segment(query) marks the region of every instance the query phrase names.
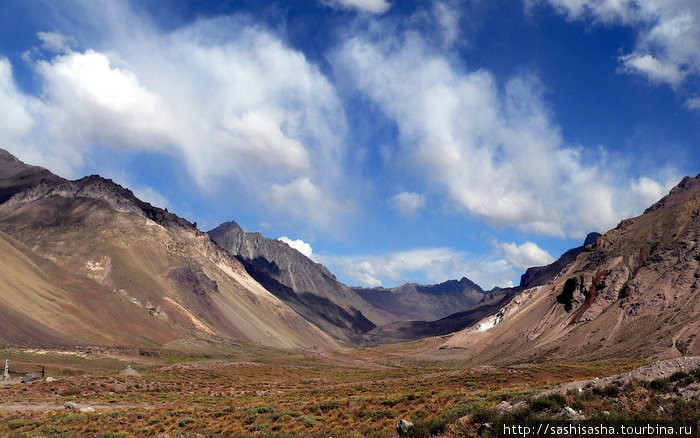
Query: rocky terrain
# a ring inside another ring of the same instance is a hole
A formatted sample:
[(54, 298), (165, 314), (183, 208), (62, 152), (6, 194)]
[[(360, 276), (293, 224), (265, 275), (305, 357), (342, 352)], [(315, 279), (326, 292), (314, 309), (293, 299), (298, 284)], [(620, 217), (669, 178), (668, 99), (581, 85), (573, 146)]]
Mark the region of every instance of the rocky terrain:
[(442, 345), (443, 350), (456, 349), (478, 361), (496, 360), (507, 357), (513, 360), (538, 360), (567, 357), (589, 358), (620, 357), (639, 357), (651, 359), (700, 353), (700, 301), (698, 297), (700, 268), (700, 177), (686, 177), (665, 197), (636, 218), (623, 220), (618, 226), (599, 237), (548, 284), (524, 290), (500, 310), (498, 323), (488, 330), (480, 331), (475, 326), (454, 335)]

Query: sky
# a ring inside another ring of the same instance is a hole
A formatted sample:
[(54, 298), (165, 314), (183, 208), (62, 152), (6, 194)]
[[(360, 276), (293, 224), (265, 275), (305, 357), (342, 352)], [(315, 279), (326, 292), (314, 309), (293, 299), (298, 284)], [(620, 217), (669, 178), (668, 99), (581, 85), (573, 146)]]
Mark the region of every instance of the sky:
[(408, 282), (430, 284), (466, 276), (486, 289), (514, 285), (527, 267), (547, 264), (572, 247), (579, 246), (588, 232), (605, 232), (624, 218), (636, 216), (661, 197), (684, 176), (700, 173), (700, 2), (694, 0), (436, 0), (160, 1), (114, 1), (8, 0), (0, 3), (0, 145), (27, 163), (41, 165), (68, 179), (97, 173), (132, 189), (138, 197), (196, 222), (204, 232), (229, 219), (271, 238), (278, 238), (326, 266), (346, 285), (393, 287)]

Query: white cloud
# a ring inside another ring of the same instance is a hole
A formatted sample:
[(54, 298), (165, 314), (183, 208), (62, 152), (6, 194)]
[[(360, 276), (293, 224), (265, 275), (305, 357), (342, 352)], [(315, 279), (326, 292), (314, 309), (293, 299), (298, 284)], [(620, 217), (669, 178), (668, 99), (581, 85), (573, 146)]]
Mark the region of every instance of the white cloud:
[[(170, 155), (182, 161), (196, 183), (204, 190), (237, 184), (253, 197), (273, 202), (280, 211), (289, 206), (294, 214), (301, 206), (266, 194), (271, 190), (279, 192), (286, 185), (298, 189), (296, 198), (307, 210), (341, 204), (331, 195), (343, 180), (340, 157), (344, 154), (342, 140), (346, 128), (343, 107), (332, 84), (301, 52), (289, 47), (271, 31), (238, 16), (203, 20), (170, 32), (162, 32), (129, 9), (127, 3), (109, 2), (102, 8), (95, 8), (88, 2), (83, 4), (84, 21), (106, 24), (100, 38), (108, 43), (109, 51), (95, 47), (80, 51), (71, 50), (75, 43), (72, 37), (53, 32), (43, 32), (38, 35), (44, 48), (54, 53), (45, 59), (40, 51), (32, 51), (27, 58), (34, 69), (41, 91), (40, 98), (23, 93), (15, 86), (10, 62), (0, 58), (0, 135), (0, 143), (24, 160), (43, 165), (65, 176), (75, 177), (96, 147), (109, 147), (119, 151), (151, 151)], [(330, 216), (342, 209), (332, 208), (323, 212), (307, 211), (304, 216), (321, 219), (316, 225), (331, 223)]]
[(57, 32), (38, 32), (37, 37), (41, 40), (43, 48), (55, 53), (68, 53), (76, 43), (74, 38), (66, 36)]
[(532, 242), (526, 242), (520, 245), (514, 243), (502, 242), (495, 242), (494, 245), (503, 256), (508, 263), (519, 270), (525, 270), (530, 267), (547, 265), (556, 260), (549, 253), (541, 248), (536, 244)]
[(391, 8), (392, 4), (385, 0), (321, 0), (322, 4), (332, 7), (348, 9), (355, 9), (376, 14), (383, 14)]
[(317, 255), (319, 262), (348, 279), (350, 283), (370, 287), (382, 286), (391, 287), (410, 282), (435, 284), (452, 279), (458, 279), (465, 276), (485, 289), (489, 289), (495, 286), (508, 287), (513, 285), (512, 280), (518, 275), (506, 261), (491, 255), (480, 257), (475, 257), (467, 253), (448, 248), (424, 248), (371, 256), (345, 256)]
[(292, 248), (295, 249), (304, 255), (309, 258), (314, 259), (313, 254), (312, 248), (310, 244), (300, 239), (293, 240), (286, 236), (283, 236), (276, 239), (285, 243)]
[(410, 192), (401, 192), (387, 199), (387, 203), (395, 210), (401, 214), (405, 218), (411, 218), (415, 216), (418, 210), (425, 205), (425, 197), (421, 194)]
[(696, 0), (526, 0), (527, 4), (548, 2), (572, 20), (591, 19), (602, 24), (620, 24), (634, 28), (638, 32), (634, 51), (620, 57), (626, 72), (642, 74), (654, 82), (665, 82), (676, 87), (689, 75), (700, 75), (700, 3)]
[(679, 84), (683, 78), (683, 73), (679, 71), (678, 67), (672, 63), (664, 62), (660, 61), (649, 54), (640, 55), (636, 54), (630, 54), (621, 58), (623, 65), (623, 70), (627, 72), (646, 75), (648, 79), (654, 82), (665, 82), (675, 86)]
[(619, 175), (619, 169), (606, 169), (605, 155), (583, 158), (580, 151), (566, 145), (541, 95), (541, 86), (535, 77), (524, 75), (511, 78), (501, 92), (492, 74), (486, 70), (464, 71), (463, 67), (452, 64), (449, 57), (435, 52), (434, 48), (413, 31), (400, 34), (388, 30), (369, 37), (353, 37), (348, 40), (336, 56), (335, 63), (357, 87), (378, 104), (387, 116), (397, 123), (402, 156), (412, 162), (411, 172), (424, 175), (428, 182), (442, 188), (454, 203), (468, 212), (499, 226), (516, 226), (522, 229), (548, 235), (581, 237), (591, 230), (603, 230), (615, 225), (622, 217), (637, 213), (647, 205), (629, 203), (627, 192), (630, 182)]
[(12, 66), (7, 58), (0, 58), (0, 133), (5, 143), (9, 143), (8, 146), (19, 142), (22, 137), (27, 134), (34, 124), (34, 120), (30, 112), (32, 106), (39, 103), (24, 95), (18, 90), (14, 80)]

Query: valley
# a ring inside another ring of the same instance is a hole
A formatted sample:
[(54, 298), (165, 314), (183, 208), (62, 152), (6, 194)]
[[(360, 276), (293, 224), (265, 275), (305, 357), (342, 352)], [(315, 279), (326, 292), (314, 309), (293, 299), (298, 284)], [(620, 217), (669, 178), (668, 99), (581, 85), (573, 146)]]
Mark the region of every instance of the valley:
[[(0, 382), (0, 434), (15, 436), (320, 436), (425, 437), (490, 436), (489, 428), (515, 421), (530, 424), (550, 419), (569, 420), (595, 419), (602, 410), (623, 423), (642, 419), (695, 421), (700, 413), (697, 388), (700, 383), (700, 312), (698, 296), (700, 263), (700, 177), (686, 178), (641, 216), (625, 220), (604, 234), (590, 233), (581, 246), (570, 250), (548, 265), (528, 268), (517, 286), (486, 291), (466, 277), (433, 285), (407, 284), (392, 289), (347, 287), (328, 270), (284, 242), (247, 232), (232, 220), (204, 234), (194, 223), (138, 199), (130, 190), (97, 175), (69, 181), (0, 151), (0, 252), (0, 359), (10, 359), (10, 377)], [(649, 364), (685, 356), (678, 369), (653, 364), (651, 373), (636, 372), (637, 379), (610, 377)], [(410, 429), (397, 429), (399, 420), (412, 423)]]

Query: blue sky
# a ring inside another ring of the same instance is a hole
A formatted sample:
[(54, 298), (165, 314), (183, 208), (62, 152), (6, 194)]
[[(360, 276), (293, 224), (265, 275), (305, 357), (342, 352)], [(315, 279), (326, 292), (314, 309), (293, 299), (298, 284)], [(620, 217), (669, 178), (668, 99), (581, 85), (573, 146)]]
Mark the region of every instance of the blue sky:
[(6, 1), (0, 7), (0, 145), (26, 161), (74, 178), (97, 172), (133, 189), (139, 197), (193, 220), (205, 231), (232, 218), (248, 230), (284, 240), (323, 263), (346, 284), (389, 287), (410, 281), (430, 283), (466, 276), (486, 288), (516, 284), (525, 267), (544, 264), (580, 243), (588, 231), (606, 231), (623, 218), (639, 214), (683, 177), (700, 172), (700, 4), (695, 0), (505, 0), (427, 1), (349, 0), (187, 2), (179, 1)]

